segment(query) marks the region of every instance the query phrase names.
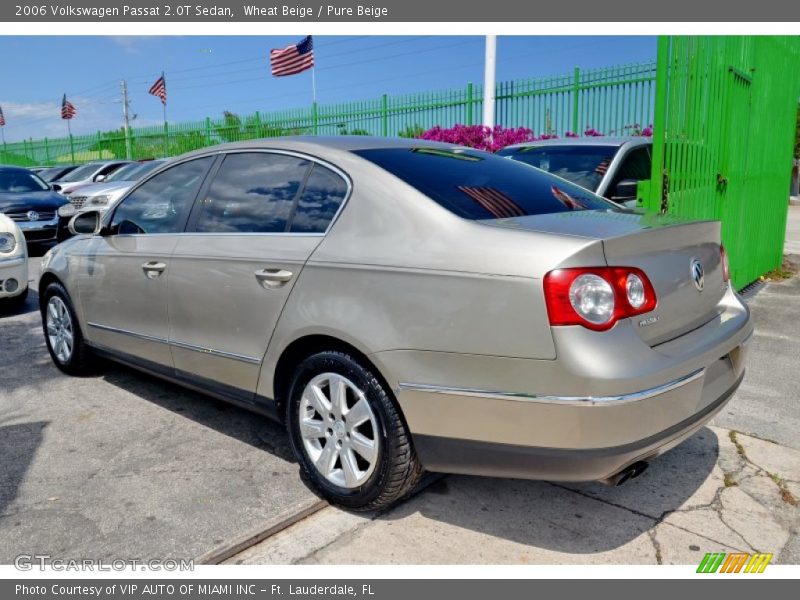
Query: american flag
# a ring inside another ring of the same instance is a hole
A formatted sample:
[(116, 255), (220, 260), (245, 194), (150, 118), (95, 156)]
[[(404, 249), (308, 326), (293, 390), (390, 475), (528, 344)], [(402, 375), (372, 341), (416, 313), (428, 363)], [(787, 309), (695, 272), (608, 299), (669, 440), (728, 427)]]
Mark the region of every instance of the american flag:
[(166, 105), (167, 98), (167, 94), (165, 78), (163, 71), (162, 74), (156, 82), (152, 85), (148, 91), (149, 94), (160, 98), (162, 105)]
[(551, 186), (551, 191), (554, 197), (560, 202), (569, 210), (581, 210), (586, 208), (585, 204), (581, 202), (581, 200), (572, 196), (554, 185)]
[(73, 104), (67, 100), (65, 93), (62, 98), (61, 111), (61, 118), (65, 120), (70, 120), (77, 114), (77, 110)]
[(272, 49), (270, 52), (270, 58), (271, 72), (273, 76), (284, 76), (296, 74), (312, 68), (314, 65), (313, 41), (311, 34), (298, 43), (290, 45), (283, 49)]
[(0, 107), (0, 127), (5, 126), (6, 122), (3, 112), (2, 107)]

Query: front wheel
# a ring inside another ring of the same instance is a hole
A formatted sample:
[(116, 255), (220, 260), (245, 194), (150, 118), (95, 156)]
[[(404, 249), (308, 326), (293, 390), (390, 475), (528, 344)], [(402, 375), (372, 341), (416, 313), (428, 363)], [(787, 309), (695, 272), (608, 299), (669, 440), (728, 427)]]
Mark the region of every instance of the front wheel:
[(84, 375), (93, 372), (96, 361), (90, 349), (85, 342), (70, 298), (64, 287), (59, 282), (55, 282), (46, 287), (44, 294), (44, 301), (42, 311), (42, 318), (45, 340), (48, 351), (55, 365), (62, 371), (71, 375)]
[(418, 482), (422, 471), (411, 442), (411, 438), (389, 394), (372, 370), (350, 355), (342, 352), (327, 351), (313, 355), (302, 362), (295, 371), (287, 409), (287, 424), (293, 449), (300, 463), (303, 475), (330, 502), (353, 510), (376, 510), (390, 505), (405, 496)]

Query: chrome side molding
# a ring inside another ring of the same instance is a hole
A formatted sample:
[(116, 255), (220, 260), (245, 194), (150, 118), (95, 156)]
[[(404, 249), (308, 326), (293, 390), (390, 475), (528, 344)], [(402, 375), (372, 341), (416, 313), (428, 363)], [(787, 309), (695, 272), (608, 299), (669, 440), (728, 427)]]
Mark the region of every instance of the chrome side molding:
[(419, 392), (466, 396), (497, 400), (515, 401), (582, 406), (603, 406), (616, 405), (644, 400), (658, 395), (663, 394), (691, 383), (703, 377), (706, 368), (701, 368), (687, 375), (664, 384), (641, 391), (618, 395), (608, 396), (565, 396), (541, 395), (513, 392), (505, 392), (475, 389), (450, 387), (434, 385), (401, 382), (398, 387), (401, 394), (404, 390)]

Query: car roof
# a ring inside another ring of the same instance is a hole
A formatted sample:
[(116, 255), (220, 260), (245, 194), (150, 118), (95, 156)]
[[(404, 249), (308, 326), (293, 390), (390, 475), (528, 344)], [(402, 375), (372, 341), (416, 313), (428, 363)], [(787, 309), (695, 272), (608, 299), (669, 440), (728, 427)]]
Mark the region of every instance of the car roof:
[(28, 168), (14, 165), (0, 165), (0, 170), (4, 171), (17, 172), (23, 172), (27, 173), (30, 172)]
[(652, 138), (644, 136), (588, 136), (573, 138), (574, 137), (557, 138), (520, 143), (507, 147), (503, 150), (519, 148), (547, 146), (572, 146), (576, 145), (589, 146), (609, 146), (620, 147), (624, 145), (639, 146), (652, 144)]
[(333, 150), (348, 151), (353, 151), (374, 149), (428, 147), (446, 149), (465, 149), (465, 147), (454, 144), (409, 138), (394, 138), (375, 136), (318, 136), (306, 135), (304, 136), (290, 136), (265, 138), (221, 144), (197, 150), (182, 156), (186, 157), (217, 152), (244, 149), (277, 149), (307, 151), (321, 147)]

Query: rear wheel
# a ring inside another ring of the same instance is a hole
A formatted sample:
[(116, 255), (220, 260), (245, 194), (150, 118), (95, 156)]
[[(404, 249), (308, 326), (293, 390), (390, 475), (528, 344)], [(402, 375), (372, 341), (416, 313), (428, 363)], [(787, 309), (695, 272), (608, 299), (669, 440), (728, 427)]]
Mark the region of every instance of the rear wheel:
[(410, 436), (388, 392), (372, 371), (352, 356), (342, 352), (329, 351), (316, 354), (303, 361), (296, 370), (291, 387), (287, 413), (287, 424), (293, 449), (300, 463), (303, 474), (328, 501), (354, 510), (375, 510), (388, 506), (405, 496), (419, 480), (422, 471), (412, 445)]
[(68, 294), (60, 283), (54, 282), (47, 287), (44, 293), (44, 300), (42, 314), (43, 327), (47, 349), (55, 365), (62, 371), (71, 375), (83, 375), (91, 373), (96, 365), (96, 360), (90, 349), (85, 343), (75, 312)]

